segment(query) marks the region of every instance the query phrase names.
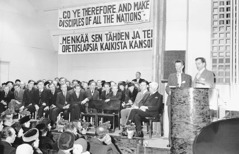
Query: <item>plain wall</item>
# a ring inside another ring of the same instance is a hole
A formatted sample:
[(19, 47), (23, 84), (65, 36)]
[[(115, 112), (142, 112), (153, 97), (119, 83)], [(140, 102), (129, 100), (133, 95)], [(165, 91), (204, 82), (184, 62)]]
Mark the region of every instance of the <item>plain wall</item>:
[(57, 54), (54, 50), (50, 37), (49, 33), (39, 17), (38, 16), (35, 9), (29, 4), (27, 0), (1, 0), (0, 3), (0, 61), (7, 61), (10, 63), (9, 72), (9, 80), (14, 80), (17, 78), (21, 79), (25, 81), (32, 79), (36, 80), (45, 78), (47, 79), (51, 79), (57, 75)]

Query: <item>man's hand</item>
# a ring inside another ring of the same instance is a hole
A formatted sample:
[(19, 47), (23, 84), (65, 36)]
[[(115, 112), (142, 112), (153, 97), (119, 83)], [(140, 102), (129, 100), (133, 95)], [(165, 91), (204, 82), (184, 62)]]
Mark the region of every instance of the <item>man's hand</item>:
[(107, 145), (112, 144), (111, 138), (109, 134), (106, 134), (104, 138), (104, 143), (107, 144)]
[(90, 99), (86, 98), (80, 103), (83, 104), (87, 103), (87, 101), (90, 101), (88, 100)]
[(46, 106), (46, 103), (43, 103), (42, 106)]
[(65, 106), (64, 105), (63, 109), (69, 109), (69, 105), (71, 104), (69, 104)]
[(126, 107), (124, 106), (126, 105), (124, 101), (122, 104), (122, 107)]
[(110, 99), (106, 99), (105, 101), (106, 103), (110, 101)]
[(147, 108), (148, 110), (148, 107), (146, 106), (141, 106), (140, 109), (141, 110), (145, 112)]
[(23, 106), (18, 109), (21, 111), (24, 109), (24, 106)]
[(6, 102), (2, 100), (1, 102), (3, 105), (7, 105), (7, 103)]
[(35, 105), (35, 109), (38, 110), (39, 108), (39, 106), (37, 105)]
[(46, 110), (44, 111), (49, 110), (49, 106), (48, 106), (43, 109)]
[(139, 107), (135, 105), (134, 104), (131, 108), (135, 109), (139, 109)]

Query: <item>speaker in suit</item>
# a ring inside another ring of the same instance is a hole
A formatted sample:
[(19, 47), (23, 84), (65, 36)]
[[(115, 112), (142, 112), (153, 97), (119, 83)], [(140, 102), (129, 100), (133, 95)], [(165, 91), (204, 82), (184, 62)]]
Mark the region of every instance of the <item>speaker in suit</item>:
[(198, 73), (195, 77), (193, 83), (193, 87), (198, 88), (214, 88), (215, 86), (214, 80), (214, 76), (213, 72), (210, 71), (205, 68), (206, 69), (202, 69), (204, 70), (198, 72)]

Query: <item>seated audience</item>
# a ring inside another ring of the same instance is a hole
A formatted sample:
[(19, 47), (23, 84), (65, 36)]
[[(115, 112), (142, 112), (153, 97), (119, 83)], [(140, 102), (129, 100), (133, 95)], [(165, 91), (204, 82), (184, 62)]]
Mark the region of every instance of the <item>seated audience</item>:
[(68, 115), (70, 106), (69, 98), (71, 93), (67, 92), (67, 86), (66, 84), (62, 84), (61, 87), (61, 93), (60, 91), (57, 95), (56, 106), (57, 107), (52, 110), (52, 119), (53, 123), (55, 123), (60, 112), (63, 112), (64, 119), (68, 119)]
[(14, 87), (14, 99), (11, 100), (8, 106), (10, 110), (11, 109), (13, 111), (17, 111), (17, 113), (22, 105), (24, 91), (25, 90), (21, 89), (20, 84), (15, 84)]
[(13, 98), (14, 100), (14, 95), (12, 91), (10, 91), (10, 87), (9, 86), (5, 86), (3, 91), (1, 92), (0, 93), (0, 113), (1, 113), (7, 109), (8, 105)]
[(16, 134), (15, 130), (11, 127), (6, 127), (2, 130), (1, 135), (0, 149), (0, 153), (3, 154), (15, 154), (16, 150), (12, 145), (12, 144), (15, 140), (16, 136)]
[(162, 105), (163, 104), (162, 99), (163, 96), (162, 95), (158, 93), (158, 83), (154, 82), (151, 82), (149, 86), (150, 96), (143, 102), (142, 103), (141, 107), (138, 109), (132, 109), (128, 118), (128, 120), (127, 124), (131, 123), (129, 122), (134, 122), (136, 125), (136, 136), (139, 137), (143, 137), (142, 126), (142, 121), (146, 121), (145, 117), (158, 117), (159, 115), (159, 109)]
[(86, 97), (85, 91), (83, 89), (82, 90), (80, 85), (75, 85), (73, 93), (71, 93), (70, 97), (69, 95), (70, 109), (71, 121), (78, 120), (79, 120), (80, 116), (80, 113), (84, 111), (85, 109), (85, 108), (84, 104), (81, 104), (81, 103)]
[(118, 154), (120, 153), (116, 146), (112, 143), (112, 141), (111, 137), (108, 133), (108, 131), (106, 127), (100, 126), (96, 129), (95, 135), (96, 133), (96, 136), (90, 139), (90, 152), (93, 154)]
[[(33, 151), (34, 154), (43, 154), (41, 150), (39, 148), (39, 133), (38, 129), (34, 128), (33, 128), (29, 130), (22, 136), (23, 144), (19, 145), (16, 150), (17, 153), (21, 153), (18, 151), (22, 151), (22, 146), (27, 147), (28, 147), (30, 146), (26, 146), (26, 144), (31, 146), (31, 148), (30, 149), (32, 150), (29, 150), (29, 148), (27, 148), (27, 151)], [(24, 154), (26, 153), (24, 152), (23, 152)]]

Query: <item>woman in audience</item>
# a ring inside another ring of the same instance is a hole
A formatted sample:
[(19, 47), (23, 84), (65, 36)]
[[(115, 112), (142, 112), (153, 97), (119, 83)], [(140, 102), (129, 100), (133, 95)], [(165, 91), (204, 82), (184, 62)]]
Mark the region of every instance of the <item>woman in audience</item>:
[(30, 116), (26, 116), (22, 118), (19, 120), (20, 125), (21, 123), (21, 128), (18, 133), (17, 137), (19, 137), (19, 138), (23, 136), (23, 134), (29, 130), (30, 128)]
[[(38, 129), (34, 128), (33, 128), (29, 130), (22, 136), (23, 142), (24, 143), (18, 146), (16, 152), (17, 150), (17, 152), (22, 150), (22, 146), (27, 147), (26, 144), (31, 146), (30, 150), (28, 151), (35, 151), (32, 153), (37, 154), (43, 154), (41, 150), (39, 148), (39, 133)], [(23, 153), (25, 154), (25, 152), (21, 153), (23, 154)]]

